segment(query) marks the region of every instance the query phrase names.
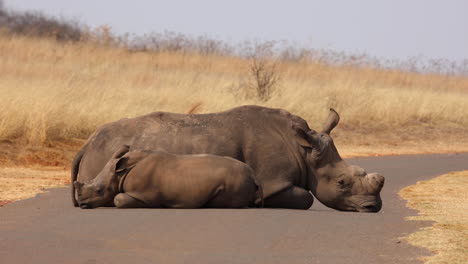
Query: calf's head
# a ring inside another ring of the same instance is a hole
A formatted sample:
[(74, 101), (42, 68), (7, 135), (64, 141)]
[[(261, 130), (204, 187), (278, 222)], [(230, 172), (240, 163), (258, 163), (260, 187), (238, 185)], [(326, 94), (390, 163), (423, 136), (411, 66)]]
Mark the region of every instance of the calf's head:
[(81, 183), (76, 181), (73, 183), (77, 191), (79, 206), (84, 209), (88, 209), (92, 208), (110, 206), (114, 205), (113, 201), (115, 196), (119, 191), (119, 181), (120, 179), (118, 174), (123, 172), (126, 168), (126, 157), (121, 157), (129, 151), (129, 146), (123, 146), (117, 150), (98, 175), (91, 181), (85, 183)]
[(380, 196), (380, 192), (384, 184), (385, 179), (382, 175), (375, 173), (369, 174), (363, 169), (357, 166), (348, 165), (340, 156), (330, 136), (330, 131), (339, 123), (339, 116), (334, 109), (330, 109), (330, 114), (326, 123), (322, 131), (318, 132), (312, 130), (306, 131), (300, 128), (294, 127), (295, 131), (296, 140), (305, 150), (306, 159), (310, 174), (310, 179), (309, 188), (317, 199), (322, 203), (328, 207), (343, 211), (378, 212), (382, 206), (382, 201)]

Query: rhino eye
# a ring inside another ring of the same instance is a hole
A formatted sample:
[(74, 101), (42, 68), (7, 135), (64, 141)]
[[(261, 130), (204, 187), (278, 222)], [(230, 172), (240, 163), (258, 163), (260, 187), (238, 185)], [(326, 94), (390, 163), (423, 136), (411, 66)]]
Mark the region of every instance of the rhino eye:
[(103, 192), (102, 189), (96, 189), (95, 192), (97, 195), (102, 195)]
[(344, 185), (344, 180), (340, 180), (339, 179), (338, 184), (343, 185)]

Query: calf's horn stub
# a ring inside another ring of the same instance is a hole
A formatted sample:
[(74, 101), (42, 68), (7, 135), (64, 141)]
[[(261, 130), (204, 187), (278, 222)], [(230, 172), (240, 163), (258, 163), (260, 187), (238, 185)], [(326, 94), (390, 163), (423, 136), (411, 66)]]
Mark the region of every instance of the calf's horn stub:
[(321, 132), (323, 133), (330, 134), (331, 132), (334, 128), (339, 122), (340, 118), (339, 114), (332, 108), (330, 108), (330, 112), (326, 122)]

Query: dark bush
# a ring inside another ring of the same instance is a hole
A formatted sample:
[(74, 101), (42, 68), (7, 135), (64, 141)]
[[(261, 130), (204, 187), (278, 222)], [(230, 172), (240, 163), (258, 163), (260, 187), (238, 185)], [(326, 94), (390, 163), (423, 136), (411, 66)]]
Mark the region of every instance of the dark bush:
[(78, 22), (61, 20), (53, 17), (49, 17), (38, 12), (24, 12), (26, 13), (13, 12), (5, 10), (0, 2), (0, 28), (1, 28), (11, 34), (32, 36), (37, 37), (50, 37), (60, 41), (80, 41), (86, 36), (84, 28)]

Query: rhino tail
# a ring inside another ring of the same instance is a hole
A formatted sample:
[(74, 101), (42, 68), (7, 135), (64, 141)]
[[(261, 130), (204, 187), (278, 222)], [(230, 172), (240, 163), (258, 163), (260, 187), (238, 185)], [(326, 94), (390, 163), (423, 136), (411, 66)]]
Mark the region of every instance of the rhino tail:
[(76, 207), (78, 207), (78, 203), (76, 199), (76, 192), (74, 183), (77, 179), (77, 177), (79, 170), (80, 163), (83, 156), (85, 152), (85, 147), (83, 147), (76, 155), (73, 160), (72, 162), (71, 169), (71, 193), (73, 205)]

